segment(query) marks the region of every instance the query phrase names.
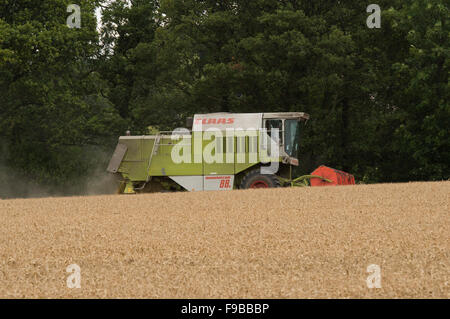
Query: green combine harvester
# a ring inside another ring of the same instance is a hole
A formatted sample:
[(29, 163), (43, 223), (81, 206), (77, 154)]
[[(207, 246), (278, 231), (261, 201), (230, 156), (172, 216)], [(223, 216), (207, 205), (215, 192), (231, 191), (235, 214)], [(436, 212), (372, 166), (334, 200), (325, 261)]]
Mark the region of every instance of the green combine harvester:
[(241, 114), (223, 113), (199, 114), (189, 119), (190, 129), (177, 129), (172, 132), (160, 132), (155, 135), (133, 136), (120, 136), (118, 144), (107, 169), (110, 173), (117, 174), (120, 180), (119, 193), (131, 194), (143, 192), (228, 190), (236, 189), (266, 188), (292, 185), (313, 176), (307, 176), (292, 181), (292, 166), (299, 166), (299, 141), (301, 125), (309, 119), (309, 114), (298, 112), (289, 113), (251, 113)]

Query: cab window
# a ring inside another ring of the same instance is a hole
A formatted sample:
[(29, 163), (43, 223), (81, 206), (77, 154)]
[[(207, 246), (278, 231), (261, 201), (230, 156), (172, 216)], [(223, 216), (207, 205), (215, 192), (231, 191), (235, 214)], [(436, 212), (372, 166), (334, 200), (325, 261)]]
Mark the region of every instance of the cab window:
[(283, 121), (279, 119), (269, 119), (265, 121), (265, 128), (267, 129), (267, 133), (271, 138), (272, 136), (272, 129), (278, 129), (278, 133), (279, 143), (281, 146), (283, 143)]

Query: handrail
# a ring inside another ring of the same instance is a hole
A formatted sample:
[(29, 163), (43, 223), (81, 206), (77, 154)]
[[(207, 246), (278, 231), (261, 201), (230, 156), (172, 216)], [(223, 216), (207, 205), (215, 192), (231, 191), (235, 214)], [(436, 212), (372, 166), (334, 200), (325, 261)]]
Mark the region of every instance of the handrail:
[(158, 134), (155, 139), (155, 141), (152, 150), (151, 155), (150, 155), (148, 164), (147, 171), (146, 171), (148, 175), (147, 180), (148, 183), (150, 181), (152, 176), (149, 173), (149, 171), (151, 164), (153, 156), (156, 154), (158, 144), (160, 140), (161, 136), (161, 135)]

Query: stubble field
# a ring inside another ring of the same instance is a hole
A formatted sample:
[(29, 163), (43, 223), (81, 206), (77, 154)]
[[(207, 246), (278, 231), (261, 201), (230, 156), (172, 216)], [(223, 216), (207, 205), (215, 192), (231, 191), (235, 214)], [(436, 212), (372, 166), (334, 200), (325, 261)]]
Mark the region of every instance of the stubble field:
[[(0, 298), (248, 298), (450, 298), (450, 182), (365, 185), (336, 187), (257, 190), (214, 192), (32, 199), (0, 200)], [(369, 289), (366, 282), (367, 267), (372, 264), (380, 265), (382, 288)], [(80, 265), (81, 272), (81, 288), (68, 289), (66, 267), (72, 264)]]

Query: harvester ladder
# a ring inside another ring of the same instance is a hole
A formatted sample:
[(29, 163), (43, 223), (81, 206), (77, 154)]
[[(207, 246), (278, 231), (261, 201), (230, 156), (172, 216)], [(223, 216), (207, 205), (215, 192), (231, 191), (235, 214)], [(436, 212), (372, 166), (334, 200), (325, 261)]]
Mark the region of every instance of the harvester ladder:
[(161, 134), (158, 134), (155, 139), (155, 141), (153, 145), (151, 154), (150, 155), (147, 170), (148, 177), (147, 178), (147, 182), (149, 182), (150, 181), (152, 176), (148, 173), (150, 173), (149, 171), (153, 157), (156, 153), (158, 150), (160, 143), (161, 138)]

